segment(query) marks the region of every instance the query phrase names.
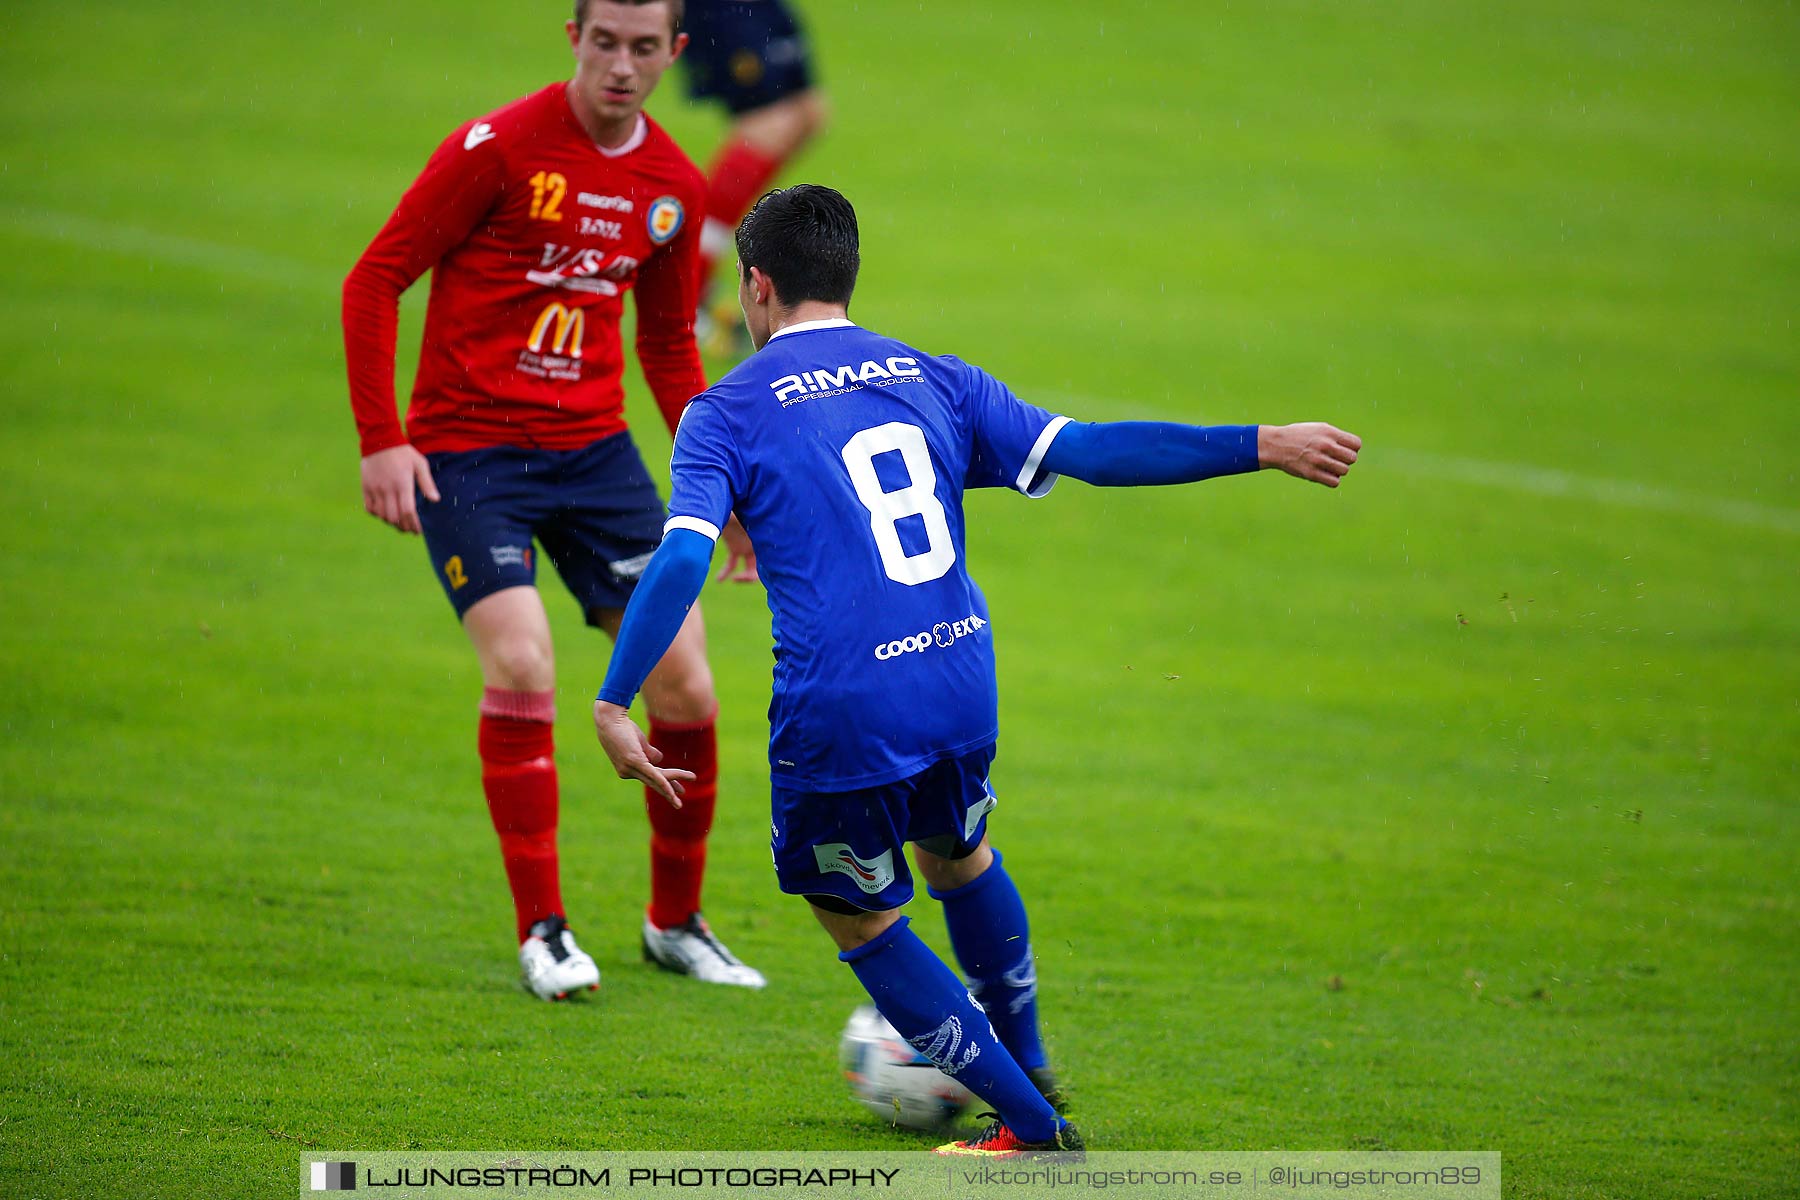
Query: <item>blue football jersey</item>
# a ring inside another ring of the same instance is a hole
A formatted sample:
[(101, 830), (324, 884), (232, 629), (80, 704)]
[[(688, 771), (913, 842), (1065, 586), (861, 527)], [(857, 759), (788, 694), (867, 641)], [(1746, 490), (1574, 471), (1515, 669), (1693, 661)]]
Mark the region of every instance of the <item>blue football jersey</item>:
[(904, 779), (939, 759), (986, 746), (998, 737), (993, 635), (985, 600), (965, 568), (963, 492), (971, 487), (1008, 487), (1037, 498), (1056, 482), (1039, 464), (1066, 419), (1021, 401), (990, 374), (952, 357), (935, 357), (842, 320), (790, 326), (686, 408), (674, 442), (669, 528), (693, 528), (714, 536), (734, 510), (752, 537), (772, 616), (775, 662), (770, 713), (772, 777), (783, 787), (836, 792)]

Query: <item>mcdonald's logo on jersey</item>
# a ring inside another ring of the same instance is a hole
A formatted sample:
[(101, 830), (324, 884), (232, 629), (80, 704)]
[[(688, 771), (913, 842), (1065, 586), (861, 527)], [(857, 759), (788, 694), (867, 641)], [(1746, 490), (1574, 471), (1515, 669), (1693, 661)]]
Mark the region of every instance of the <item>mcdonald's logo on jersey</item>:
[(552, 302), (545, 307), (533, 325), (528, 341), (528, 350), (535, 354), (544, 353), (546, 338), (550, 340), (550, 354), (578, 360), (582, 358), (582, 345), (585, 333), (585, 317), (582, 310), (569, 308), (558, 302)]
[(646, 219), (648, 233), (653, 243), (660, 246), (671, 240), (679, 231), (684, 221), (684, 211), (679, 201), (673, 196), (665, 195), (654, 200), (648, 208)]

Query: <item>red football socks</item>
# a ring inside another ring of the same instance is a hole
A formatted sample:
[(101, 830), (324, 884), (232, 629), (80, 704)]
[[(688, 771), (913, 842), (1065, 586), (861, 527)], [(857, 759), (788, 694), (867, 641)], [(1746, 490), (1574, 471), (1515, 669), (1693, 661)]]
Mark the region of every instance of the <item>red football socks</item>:
[(647, 912), (651, 923), (662, 930), (679, 926), (700, 909), (700, 895), (705, 868), (707, 843), (716, 805), (717, 765), (715, 720), (686, 726), (651, 719), (650, 742), (665, 755), (659, 766), (693, 771), (698, 778), (684, 785), (681, 809), (676, 809), (649, 788), (645, 789), (646, 807), (651, 826), (651, 874), (652, 898)]
[(534, 922), (563, 911), (555, 840), (558, 815), (558, 787), (553, 744), (554, 692), (519, 692), (487, 687), (482, 699), (478, 741), (484, 792), (500, 846), (515, 906), (519, 941), (523, 942)]
[[(727, 230), (733, 230), (750, 207), (763, 193), (783, 164), (783, 160), (768, 156), (742, 139), (735, 139), (722, 146), (708, 171), (707, 223), (717, 222)], [(714, 262), (723, 248), (715, 245), (710, 252), (703, 245), (701, 269), (702, 282), (710, 278)]]

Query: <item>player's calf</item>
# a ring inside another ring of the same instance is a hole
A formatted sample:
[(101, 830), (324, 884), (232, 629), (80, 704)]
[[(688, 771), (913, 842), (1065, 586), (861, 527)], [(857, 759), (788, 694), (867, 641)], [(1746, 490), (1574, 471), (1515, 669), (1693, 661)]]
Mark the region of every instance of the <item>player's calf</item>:
[(872, 940), (840, 953), (888, 1021), (924, 1057), (1005, 1115), (995, 1121), (1018, 1146), (1052, 1145), (1067, 1126), (997, 1038), (988, 1020), (958, 979), (910, 929), (908, 919), (901, 916)]
[(934, 881), (928, 893), (941, 903), (952, 946), (969, 983), (969, 989), (986, 1012), (1002, 1044), (1025, 1071), (1047, 1071), (1047, 1059), (1038, 1030), (1037, 979), (1026, 911), (1019, 891), (1004, 868), (1001, 854), (993, 852), (987, 868), (959, 886), (944, 888), (936, 881), (957, 878), (950, 865), (925, 852), (919, 855), (921, 866)]

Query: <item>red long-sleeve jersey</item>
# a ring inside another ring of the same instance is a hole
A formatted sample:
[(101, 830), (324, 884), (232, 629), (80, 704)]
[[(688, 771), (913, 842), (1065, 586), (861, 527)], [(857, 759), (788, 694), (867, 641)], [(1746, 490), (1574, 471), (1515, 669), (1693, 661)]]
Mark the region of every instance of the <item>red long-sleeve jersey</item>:
[[(636, 288), (638, 357), (657, 403), (672, 430), (688, 400), (707, 386), (692, 332), (705, 178), (662, 129), (645, 116), (633, 138), (615, 151), (597, 148), (570, 108), (565, 84), (559, 82), (459, 128), (437, 150), (344, 282), (342, 312), (351, 398), (364, 456), (409, 441), (423, 452), (468, 450), (497, 444), (571, 450), (624, 429), (620, 320), (625, 292)], [(399, 297), (427, 269), (433, 272), (420, 361), (404, 430), (394, 412), (394, 362)]]

